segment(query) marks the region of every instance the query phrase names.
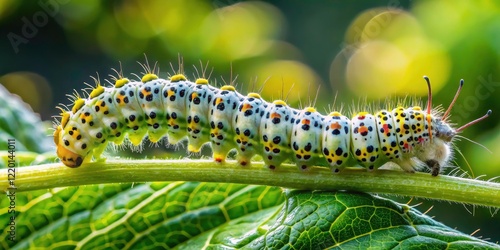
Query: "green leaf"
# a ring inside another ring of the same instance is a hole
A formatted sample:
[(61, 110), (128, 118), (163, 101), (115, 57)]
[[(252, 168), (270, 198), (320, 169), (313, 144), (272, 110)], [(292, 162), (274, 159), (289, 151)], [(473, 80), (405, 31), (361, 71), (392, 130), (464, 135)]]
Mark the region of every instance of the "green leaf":
[[(277, 187), (191, 182), (99, 185), (53, 189), (48, 192), (42, 191), (16, 193), (16, 243), (9, 240), (0, 242), (0, 248), (24, 249), (43, 248), (72, 249), (76, 247), (84, 249), (130, 249), (177, 248), (183, 249), (222, 248), (230, 249), (289, 248), (311, 249), (337, 247), (346, 249), (371, 247), (376, 249), (399, 248), (454, 248), (469, 249), (473, 247), (487, 249), (500, 247), (449, 228), (412, 208), (386, 199), (362, 193), (311, 191), (283, 191)], [(12, 214), (8, 213), (8, 199), (1, 199), (0, 224), (7, 225)], [(10, 232), (3, 230), (0, 236), (5, 240)]]
[(15, 146), (17, 151), (27, 151), (41, 153), (47, 152), (53, 150), (51, 139), (47, 135), (45, 126), (40, 119), (31, 109), (31, 108), (18, 97), (10, 93), (0, 84), (0, 150), (7, 150), (8, 148), (7, 139), (15, 139)]

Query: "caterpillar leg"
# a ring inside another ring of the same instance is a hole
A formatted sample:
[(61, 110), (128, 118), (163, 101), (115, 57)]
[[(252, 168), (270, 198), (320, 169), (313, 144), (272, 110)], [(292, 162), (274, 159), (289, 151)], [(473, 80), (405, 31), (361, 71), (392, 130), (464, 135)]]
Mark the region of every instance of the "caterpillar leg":
[(199, 153), (201, 149), (201, 146), (198, 146), (198, 147), (194, 145), (190, 144), (188, 144), (188, 152), (193, 153)]
[[(108, 143), (106, 143), (108, 142), (104, 143), (95, 149), (94, 150), (92, 154), (95, 157), (96, 161), (101, 162), (103, 162), (107, 159), (105, 157), (101, 157), (103, 153), (106, 148)], [(84, 161), (85, 162), (86, 162), (87, 158), (89, 162), (92, 157), (86, 157)]]
[(431, 159), (432, 160), (428, 160), (425, 162), (427, 165), (431, 170), (432, 177), (433, 176), (437, 176), (440, 172), (440, 165), (438, 161)]
[[(257, 148), (253, 145), (260, 145), (258, 141), (252, 140), (250, 142), (250, 138), (242, 133), (241, 133), (239, 128), (236, 128), (236, 135), (234, 139), (235, 139), (236, 145), (236, 149), (238, 153), (236, 157), (237, 158), (237, 162), (242, 166), (247, 166), (251, 163), (251, 159), (256, 153), (257, 155)], [(250, 133), (250, 130), (245, 129), (244, 131), (246, 132)]]
[(426, 164), (431, 171), (432, 176), (437, 176), (447, 164), (452, 157), (452, 152), (449, 145), (442, 140), (438, 138), (434, 138), (432, 142), (425, 146), (423, 150), (419, 152), (417, 157)]
[(425, 163), (425, 164), (431, 171), (432, 176), (438, 176), (442, 170), (444, 166), (446, 166), (452, 157), (452, 152), (449, 145), (444, 141), (438, 138), (434, 138), (431, 142), (426, 144), (420, 152), (418, 152), (417, 157), (420, 160)]
[(132, 145), (137, 146), (141, 145), (147, 132), (148, 132), (148, 129), (143, 126), (140, 126), (136, 125), (132, 127), (128, 126), (127, 129), (127, 137), (130, 142)]
[(251, 161), (251, 159), (245, 156), (239, 155), (237, 157), (237, 162), (242, 166), (246, 166), (250, 165)]

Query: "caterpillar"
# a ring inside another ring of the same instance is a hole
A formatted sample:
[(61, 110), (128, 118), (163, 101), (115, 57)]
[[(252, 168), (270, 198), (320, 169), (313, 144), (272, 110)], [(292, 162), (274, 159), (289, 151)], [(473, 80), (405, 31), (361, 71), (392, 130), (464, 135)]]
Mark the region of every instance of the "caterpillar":
[(159, 78), (155, 73), (143, 66), (147, 70), (139, 81), (130, 80), (119, 73), (112, 86), (105, 87), (98, 82), (85, 99), (76, 95), (72, 108), (68, 110), (61, 108), (61, 119), (54, 132), (54, 140), (58, 157), (67, 167), (77, 167), (92, 160), (104, 160), (101, 155), (109, 143), (122, 144), (126, 138), (134, 145), (140, 145), (146, 136), (154, 144), (166, 136), (169, 144), (176, 144), (188, 138), (188, 152), (198, 152), (204, 144), (210, 143), (215, 162), (224, 162), (229, 151), (236, 149), (238, 162), (242, 166), (249, 165), (253, 156), (260, 155), (268, 168), (275, 169), (291, 158), (302, 171), (312, 166), (328, 166), (337, 173), (347, 166), (358, 164), (370, 170), (378, 168), (388, 162), (393, 162), (405, 171), (412, 172), (427, 166), (433, 176), (437, 176), (449, 162), (452, 156), (451, 144), (454, 137), (465, 128), (486, 118), (491, 114), (491, 109), (483, 116), (456, 129), (448, 123), (449, 114), (463, 86), (462, 80), (455, 96), (445, 113), (432, 109), (432, 92), (429, 78), (424, 76), (428, 87), (427, 109), (415, 106), (381, 110), (375, 113), (359, 112), (349, 118), (336, 110), (323, 116), (312, 106), (300, 110), (291, 107), (283, 100), (267, 102), (257, 93), (239, 94), (231, 84), (218, 88), (211, 86), (206, 78), (198, 78), (195, 82), (189, 81), (184, 74), (175, 74), (166, 79)]

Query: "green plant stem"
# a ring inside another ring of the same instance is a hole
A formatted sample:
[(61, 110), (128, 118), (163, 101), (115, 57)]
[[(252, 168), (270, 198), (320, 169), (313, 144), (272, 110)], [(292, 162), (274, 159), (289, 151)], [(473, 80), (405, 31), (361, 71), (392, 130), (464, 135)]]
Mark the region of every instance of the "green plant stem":
[[(263, 167), (263, 163), (255, 162), (249, 167), (242, 167), (233, 161), (220, 164), (207, 160), (115, 160), (102, 163), (92, 163), (73, 169), (60, 164), (49, 164), (17, 168), (14, 184), (18, 192), (70, 186), (111, 183), (166, 181), (189, 181), (234, 183), (277, 186), (288, 188), (308, 190), (343, 190), (411, 196), (486, 206), (500, 207), (500, 184), (496, 183), (442, 175), (434, 177), (427, 173), (409, 173), (392, 170), (378, 170), (370, 172), (363, 169), (347, 169), (338, 174), (334, 174), (327, 168), (313, 168), (308, 171), (301, 171), (292, 165), (284, 165), (277, 170), (272, 171)], [(0, 169), (0, 190), (7, 190), (9, 186), (7, 169)]]

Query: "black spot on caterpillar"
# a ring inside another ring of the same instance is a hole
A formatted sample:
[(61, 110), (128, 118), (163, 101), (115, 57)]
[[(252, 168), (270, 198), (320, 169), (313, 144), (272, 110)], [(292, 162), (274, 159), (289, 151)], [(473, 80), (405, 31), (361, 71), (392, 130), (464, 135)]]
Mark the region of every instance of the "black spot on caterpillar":
[(168, 80), (159, 78), (156, 74), (146, 73), (140, 81), (133, 81), (121, 76), (115, 79), (114, 86), (104, 87), (98, 83), (87, 98), (76, 98), (70, 111), (62, 109), (62, 118), (54, 133), (58, 156), (64, 164), (70, 167), (77, 167), (94, 157), (98, 160), (108, 143), (121, 144), (126, 137), (134, 145), (139, 145), (147, 134), (150, 141), (155, 142), (166, 136), (170, 144), (176, 144), (187, 138), (189, 152), (198, 152), (205, 143), (211, 143), (214, 161), (224, 162), (229, 151), (236, 149), (238, 162), (243, 166), (248, 165), (255, 154), (262, 156), (268, 168), (275, 169), (286, 160), (292, 159), (302, 171), (313, 165), (330, 166), (335, 173), (348, 165), (358, 163), (369, 169), (375, 169), (388, 162), (394, 162), (404, 170), (411, 172), (422, 166), (428, 166), (436, 177), (452, 156), (451, 143), (455, 135), (467, 127), (489, 116), (491, 112), (457, 129), (452, 128), (448, 123), (449, 113), (463, 85), (463, 79), (451, 105), (442, 116), (431, 110), (431, 88), (429, 79), (425, 77), (429, 90), (427, 109), (423, 110), (419, 107), (397, 107), (391, 110), (381, 110), (374, 114), (359, 112), (350, 119), (336, 110), (324, 116), (311, 106), (300, 110), (289, 107), (286, 102), (279, 100), (267, 102), (257, 93), (241, 94), (228, 85), (216, 88), (208, 84), (208, 80), (202, 77), (191, 83), (183, 74), (172, 75)]

